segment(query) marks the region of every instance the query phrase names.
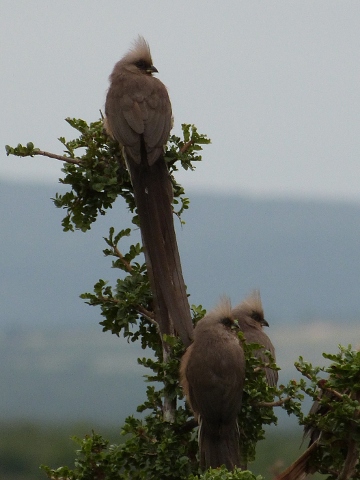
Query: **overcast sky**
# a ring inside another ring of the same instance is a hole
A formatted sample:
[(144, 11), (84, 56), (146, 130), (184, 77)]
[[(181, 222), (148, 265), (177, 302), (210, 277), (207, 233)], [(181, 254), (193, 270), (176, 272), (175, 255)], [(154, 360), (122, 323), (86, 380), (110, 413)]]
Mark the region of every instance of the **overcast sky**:
[(7, 158), (1, 145), (34, 142), (36, 147), (62, 154), (58, 136), (73, 137), (72, 129), (63, 121), (67, 116), (82, 118), (90, 122), (98, 119), (108, 87), (108, 77), (115, 63), (128, 49), (139, 33), (149, 41), (158, 76), (169, 89), (175, 120), (174, 131), (179, 134), (181, 123), (193, 123), (212, 139), (212, 145), (205, 147), (204, 160), (195, 173), (184, 172), (179, 178), (186, 188), (260, 195), (313, 197), (360, 200), (360, 1), (272, 0), (223, 1), (163, 0), (142, 1), (132, 0), (64, 0), (57, 2), (46, 0), (1, 0), (0, 15), (1, 74), (0, 78), (2, 111), (0, 130), (0, 180), (56, 183), (60, 174), (61, 163), (55, 160)]

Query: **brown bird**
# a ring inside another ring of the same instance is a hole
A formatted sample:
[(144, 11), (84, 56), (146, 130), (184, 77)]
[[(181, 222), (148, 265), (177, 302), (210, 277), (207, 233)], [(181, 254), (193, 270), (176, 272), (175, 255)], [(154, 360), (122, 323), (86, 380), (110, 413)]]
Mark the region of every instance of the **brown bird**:
[(245, 377), (245, 361), (242, 347), (237, 336), (238, 328), (231, 313), (231, 307), (229, 299), (222, 299), (219, 305), (198, 322), (194, 331), (194, 342), (186, 351), (181, 361), (180, 372), (181, 383), (188, 402), (199, 424), (199, 440), (200, 464), (203, 469), (220, 467), (223, 463), (230, 471), (240, 464), (239, 432), (237, 422), (237, 417), (241, 408), (244, 381)]
[(123, 147), (123, 151), (132, 182), (140, 224), (149, 278), (154, 296), (154, 305), (155, 315), (162, 333), (172, 333), (169, 316), (186, 347), (191, 341), (193, 328), (173, 223), (172, 198), (172, 183), (164, 157), (164, 146), (167, 142), (172, 124), (172, 110), (167, 90), (161, 81), (151, 75), (157, 71), (152, 62), (149, 46), (143, 38), (139, 37), (132, 48), (115, 66), (110, 76), (110, 86), (107, 94), (105, 108), (105, 127), (108, 133)]
[[(246, 343), (256, 343), (261, 345), (264, 347), (254, 352), (256, 356), (265, 363), (269, 363), (269, 359), (264, 350), (269, 350), (275, 362), (275, 349), (270, 339), (263, 330), (264, 326), (269, 326), (268, 322), (265, 319), (260, 294), (256, 289), (251, 295), (233, 309), (231, 313), (233, 318), (237, 320), (241, 331), (243, 332)], [(269, 386), (276, 386), (278, 379), (278, 372), (268, 367), (265, 367), (266, 378)]]

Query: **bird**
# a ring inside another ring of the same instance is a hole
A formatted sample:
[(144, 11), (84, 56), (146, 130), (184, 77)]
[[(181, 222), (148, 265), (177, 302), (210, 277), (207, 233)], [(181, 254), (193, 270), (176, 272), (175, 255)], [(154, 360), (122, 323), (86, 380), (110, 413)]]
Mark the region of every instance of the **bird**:
[(104, 126), (108, 134), (120, 144), (131, 179), (140, 226), (148, 275), (154, 299), (154, 311), (161, 333), (172, 334), (173, 326), (186, 347), (192, 342), (193, 327), (174, 227), (172, 203), (173, 197), (172, 183), (164, 156), (164, 147), (168, 141), (173, 120), (171, 102), (165, 85), (157, 78), (152, 75), (158, 71), (153, 64), (149, 45), (143, 37), (139, 36), (129, 51), (115, 65), (109, 78), (110, 84), (106, 97)]
[(240, 467), (240, 460), (239, 432), (237, 418), (241, 409), (243, 390), (245, 378), (245, 361), (243, 349), (237, 335), (238, 327), (231, 313), (231, 305), (228, 298), (223, 298), (218, 305), (196, 324), (194, 331), (194, 341), (187, 349), (181, 360), (180, 367), (180, 382), (189, 405), (199, 425), (199, 449), (200, 465), (202, 469), (215, 468), (224, 464), (228, 470), (233, 470), (235, 466)]
[[(265, 351), (269, 351), (275, 362), (275, 349), (270, 339), (263, 330), (264, 326), (269, 327), (269, 323), (265, 319), (259, 290), (254, 290), (247, 298), (235, 307), (233, 309), (231, 313), (234, 319), (236, 319), (247, 343), (257, 343), (264, 347), (254, 352), (255, 356), (265, 363), (269, 363), (269, 358)], [(268, 385), (272, 387), (277, 386), (278, 376), (278, 372), (268, 367), (265, 367), (265, 374)]]

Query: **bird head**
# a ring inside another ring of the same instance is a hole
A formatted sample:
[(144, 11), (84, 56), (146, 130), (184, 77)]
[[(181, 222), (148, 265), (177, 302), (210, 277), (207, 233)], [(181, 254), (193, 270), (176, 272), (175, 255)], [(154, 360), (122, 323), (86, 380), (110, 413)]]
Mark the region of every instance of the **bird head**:
[(230, 315), (222, 318), (221, 319), (219, 322), (227, 328), (236, 332), (236, 331), (240, 330), (239, 322)]
[(137, 39), (134, 41), (133, 46), (125, 56), (116, 64), (123, 68), (132, 73), (139, 74), (151, 75), (159, 71), (156, 68), (153, 64), (149, 46), (145, 39), (139, 35)]
[(210, 328), (215, 329), (219, 332), (225, 329), (236, 334), (239, 330), (239, 325), (232, 314), (230, 298), (223, 296), (215, 308), (207, 313), (197, 324), (195, 330), (195, 336), (201, 334), (206, 330)]
[(264, 313), (261, 300), (260, 293), (258, 290), (254, 290), (246, 299), (233, 309), (232, 313), (233, 317), (239, 321), (241, 328), (241, 322), (244, 321), (251, 324), (255, 327), (260, 329), (265, 326), (270, 326), (264, 317)]

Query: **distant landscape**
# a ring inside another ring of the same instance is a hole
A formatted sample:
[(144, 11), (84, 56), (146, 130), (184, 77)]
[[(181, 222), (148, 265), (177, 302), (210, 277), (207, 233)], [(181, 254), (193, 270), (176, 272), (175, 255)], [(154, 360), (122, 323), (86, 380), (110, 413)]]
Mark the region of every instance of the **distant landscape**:
[[(190, 301), (208, 308), (213, 307), (221, 294), (228, 294), (234, 303), (239, 302), (254, 288), (260, 288), (266, 315), (272, 326), (297, 322), (310, 322), (315, 318), (355, 321), (360, 317), (360, 257), (359, 253), (360, 233), (360, 205), (355, 204), (283, 199), (255, 199), (238, 196), (223, 196), (189, 193), (190, 209), (184, 213), (185, 226), (177, 224), (178, 238), (185, 279), (191, 294)], [(0, 183), (1, 260), (1, 324), (6, 325), (65, 325), (88, 324), (96, 321), (98, 315), (77, 298), (79, 294), (90, 290), (100, 277), (113, 282), (118, 273), (110, 269), (111, 261), (103, 256), (102, 251), (106, 246), (103, 240), (112, 224), (117, 230), (131, 225), (125, 202), (120, 198), (106, 216), (101, 216), (89, 232), (64, 233), (60, 224), (66, 212), (55, 208), (50, 198), (58, 191), (64, 191), (64, 186), (28, 186)], [(129, 239), (124, 239), (124, 250), (129, 244)], [(139, 242), (139, 232), (135, 231), (135, 239)]]
[[(63, 233), (60, 223), (66, 212), (55, 209), (50, 199), (64, 187), (29, 186), (0, 182), (0, 197), (1, 286), (0, 293), (0, 422), (8, 427), (1, 428), (0, 445), (6, 444), (10, 426), (33, 424), (39, 427), (82, 424), (80, 435), (89, 432), (94, 425), (102, 429), (119, 428), (125, 416), (134, 413), (136, 405), (142, 402), (146, 386), (141, 376), (147, 372), (137, 364), (136, 358), (148, 354), (138, 347), (101, 330), (99, 309), (87, 306), (78, 296), (91, 288), (100, 277), (115, 283), (118, 271), (111, 269), (111, 261), (101, 253), (105, 246), (103, 238), (112, 224), (117, 230), (130, 226), (130, 218), (121, 199), (109, 214), (100, 218), (88, 233)], [(261, 290), (266, 317), (270, 325), (269, 333), (277, 350), (278, 363), (282, 369), (279, 380), (283, 382), (298, 375), (293, 366), (299, 355), (318, 364), (323, 362), (322, 351), (336, 352), (338, 343), (360, 346), (359, 320), (360, 316), (360, 205), (344, 203), (207, 195), (190, 193), (190, 210), (184, 214), (185, 225), (177, 228), (185, 279), (191, 294), (190, 302), (212, 308), (222, 293), (228, 294), (234, 304), (240, 301), (255, 287)], [(295, 427), (293, 421), (280, 414), (279, 425), (272, 433)], [(139, 232), (135, 232), (135, 237), (139, 242)], [(123, 249), (130, 244), (126, 239)]]
[[(0, 413), (5, 418), (91, 419), (109, 422), (115, 415), (123, 417), (133, 411), (134, 399), (141, 399), (144, 388), (142, 380), (143, 370), (136, 362), (136, 357), (145, 353), (135, 345), (130, 345), (108, 333), (101, 333), (99, 309), (86, 305), (78, 295), (91, 290), (99, 277), (114, 283), (118, 272), (111, 268), (111, 260), (104, 257), (102, 251), (106, 246), (103, 238), (112, 224), (118, 229), (131, 226), (128, 213), (121, 198), (106, 217), (100, 217), (89, 232), (63, 232), (60, 223), (65, 212), (55, 208), (50, 198), (65, 187), (28, 186), (2, 183), (0, 187), (1, 296), (0, 325), (0, 381), (7, 388), (0, 398)], [(360, 205), (313, 201), (254, 199), (244, 197), (189, 194), (191, 205), (184, 218), (187, 224), (177, 229), (185, 279), (191, 294), (190, 302), (212, 308), (222, 293), (229, 294), (234, 304), (240, 301), (254, 288), (260, 288), (266, 316), (284, 378), (294, 375), (293, 363), (300, 354), (321, 363), (321, 352), (327, 349), (336, 350), (338, 343), (360, 345), (359, 321), (360, 317)], [(127, 401), (129, 390), (139, 391)], [(139, 241), (139, 232), (135, 230), (135, 239)], [(126, 239), (124, 245), (125, 250), (131, 240)], [(105, 411), (101, 406), (105, 401), (108, 407)]]

